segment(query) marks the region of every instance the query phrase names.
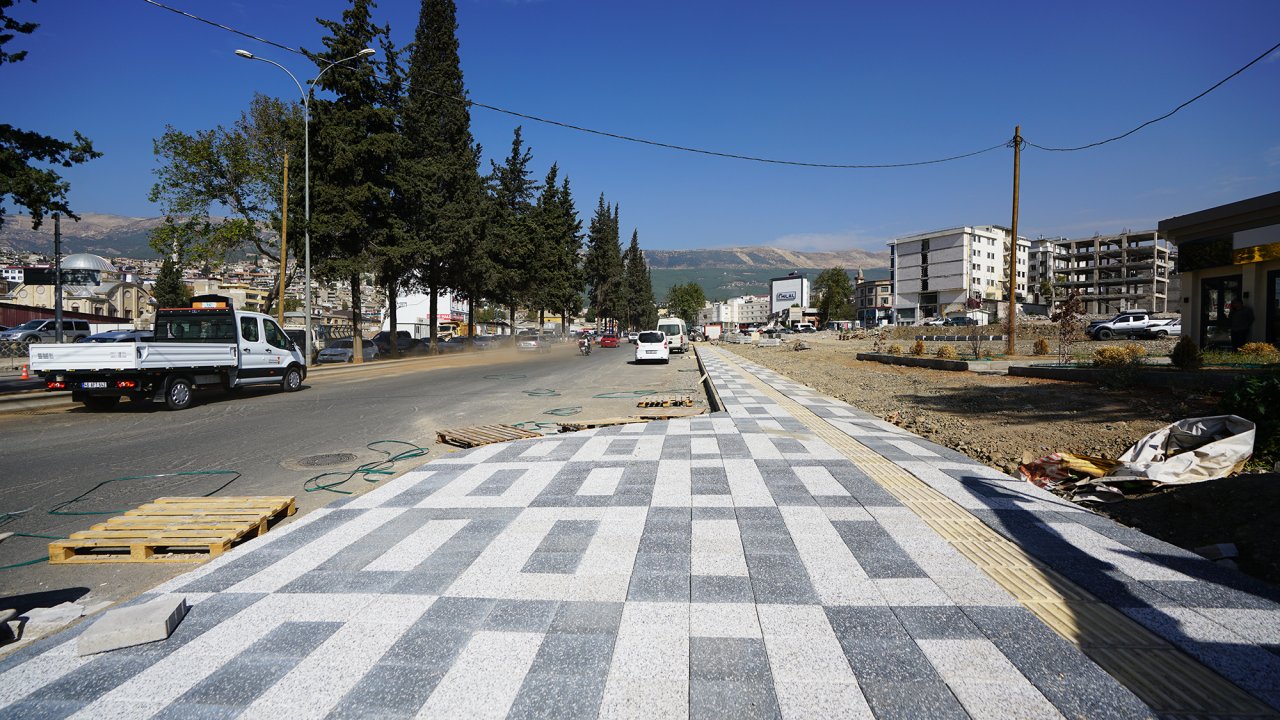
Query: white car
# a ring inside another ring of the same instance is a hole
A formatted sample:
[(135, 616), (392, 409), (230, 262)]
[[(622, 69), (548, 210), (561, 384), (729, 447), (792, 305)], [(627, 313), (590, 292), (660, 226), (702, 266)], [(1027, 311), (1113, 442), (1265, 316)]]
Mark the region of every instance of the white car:
[(669, 351), (669, 340), (665, 333), (660, 330), (638, 332), (635, 350), (635, 359), (637, 363), (653, 361), (657, 362), (668, 363), (670, 358)]
[[(353, 342), (351, 338), (344, 338), (332, 342), (319, 352), (317, 362), (322, 363), (351, 363), (353, 358)], [(378, 356), (378, 349), (371, 340), (363, 340), (362, 345), (362, 354), (365, 361), (370, 361)]]

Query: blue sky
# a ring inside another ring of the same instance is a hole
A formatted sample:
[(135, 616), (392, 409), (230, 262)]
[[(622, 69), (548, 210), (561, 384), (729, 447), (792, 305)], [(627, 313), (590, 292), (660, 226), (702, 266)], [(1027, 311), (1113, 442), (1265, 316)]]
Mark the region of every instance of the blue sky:
[[(1280, 41), (1280, 3), (1275, 0), (1075, 0), (1071, 2), (918, 2), (667, 0), (458, 0), (458, 20), (464, 81), (473, 100), (600, 130), (722, 152), (815, 163), (856, 164), (917, 162), (979, 150), (1008, 140), (1019, 123), (1026, 140), (1049, 147), (1081, 145), (1125, 132), (1197, 95)], [(1010, 224), (1013, 152), (1003, 148), (973, 158), (922, 167), (870, 170), (787, 167), (684, 153), (576, 132), (474, 108), (473, 132), (491, 157), (507, 153), (513, 128), (522, 123), (539, 178), (554, 161), (568, 174), (585, 223), (600, 193), (620, 204), (624, 234), (636, 228), (646, 250), (767, 245), (800, 250), (880, 249), (892, 237), (960, 225)], [(156, 165), (151, 143), (168, 124), (188, 132), (233, 122), (256, 91), (292, 99), (298, 92), (284, 72), (232, 56), (237, 47), (280, 61), (305, 80), (316, 72), (304, 59), (135, 0), (20, 0), (10, 15), (42, 26), (8, 47), (30, 51), (27, 61), (0, 67), (6, 97), (2, 122), (66, 138), (79, 129), (106, 156), (65, 172), (75, 210), (146, 217), (159, 213), (146, 199)], [(1020, 234), (1075, 237), (1153, 227), (1160, 219), (1280, 190), (1280, 56), (1279, 51), (1181, 112), (1121, 141), (1081, 152), (1057, 153), (1028, 148), (1022, 154)], [(289, 46), (319, 49), (322, 33), (315, 17), (338, 18), (347, 4), (338, 0), (166, 0), (166, 4)], [(418, 3), (384, 0), (376, 11), (399, 45), (412, 40)]]

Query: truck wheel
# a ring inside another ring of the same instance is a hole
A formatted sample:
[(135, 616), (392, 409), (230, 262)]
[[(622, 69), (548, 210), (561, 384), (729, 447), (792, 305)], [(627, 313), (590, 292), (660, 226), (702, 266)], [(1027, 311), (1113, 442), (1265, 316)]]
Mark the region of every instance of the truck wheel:
[(1163, 338), (1168, 336), (1168, 332), (1164, 330), (1159, 330), (1154, 333), (1157, 338)]
[(174, 378), (169, 381), (166, 391), (165, 398), (166, 407), (171, 410), (182, 410), (188, 408), (192, 402), (192, 387), (190, 381), (184, 378)]
[(117, 396), (86, 396), (82, 401), (86, 408), (93, 411), (108, 411), (116, 407), (120, 398)]
[(1097, 331), (1097, 337), (1101, 340), (1109, 340), (1113, 338), (1113, 332), (1109, 329), (1104, 328)]
[(281, 384), (282, 389), (287, 392), (292, 392), (300, 390), (302, 385), (302, 375), (300, 370), (296, 366), (292, 366), (287, 369), (285, 374), (282, 379)]

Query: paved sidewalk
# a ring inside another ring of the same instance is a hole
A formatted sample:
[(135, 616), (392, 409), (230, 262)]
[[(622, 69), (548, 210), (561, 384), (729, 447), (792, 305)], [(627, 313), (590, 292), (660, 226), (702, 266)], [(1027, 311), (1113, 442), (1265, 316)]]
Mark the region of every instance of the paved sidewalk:
[(0, 717), (629, 717), (1035, 717), (1270, 716), (1280, 704), (1280, 611), (1268, 587), (1085, 511), (727, 353), (702, 346), (699, 351), (726, 411), (712, 416), (609, 428), (479, 448), (435, 460), (363, 496), (334, 503), (158, 588), (139, 602), (167, 593), (185, 596), (194, 608), (168, 641), (82, 658), (75, 654), (76, 629), (40, 641), (0, 663)]

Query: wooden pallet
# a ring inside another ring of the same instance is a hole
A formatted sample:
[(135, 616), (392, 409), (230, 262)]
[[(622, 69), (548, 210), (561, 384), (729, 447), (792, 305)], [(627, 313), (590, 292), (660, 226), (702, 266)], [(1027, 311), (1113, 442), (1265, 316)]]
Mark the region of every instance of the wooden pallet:
[(637, 413), (635, 417), (645, 421), (658, 420), (665, 420), (684, 417), (691, 417), (701, 415), (706, 412), (706, 408), (680, 407), (669, 407), (665, 408), (656, 408), (649, 411)]
[(667, 407), (692, 407), (695, 399), (691, 396), (655, 396), (642, 399), (637, 403), (637, 407), (644, 408)]
[(648, 420), (638, 417), (617, 417), (594, 420), (578, 421), (565, 421), (559, 422), (561, 432), (568, 432), (612, 426), (647, 422)]
[(295, 498), (286, 496), (244, 496), (240, 497), (165, 497), (73, 534), (67, 539), (49, 543), (50, 564), (142, 562), (191, 562), (217, 557), (243, 538), (265, 534), (272, 522), (296, 512)]
[(541, 433), (527, 430), (509, 425), (484, 425), (456, 429), (437, 431), (437, 441), (443, 443), (466, 448), (471, 448), (494, 443), (525, 439), (542, 437)]

